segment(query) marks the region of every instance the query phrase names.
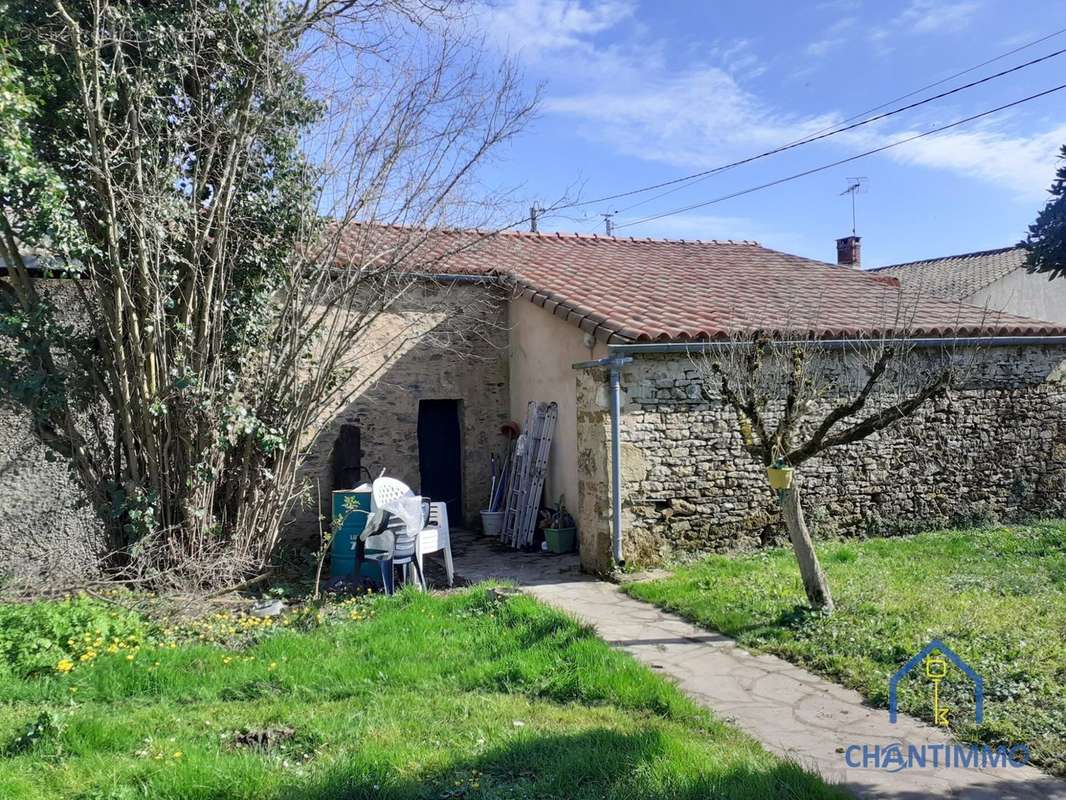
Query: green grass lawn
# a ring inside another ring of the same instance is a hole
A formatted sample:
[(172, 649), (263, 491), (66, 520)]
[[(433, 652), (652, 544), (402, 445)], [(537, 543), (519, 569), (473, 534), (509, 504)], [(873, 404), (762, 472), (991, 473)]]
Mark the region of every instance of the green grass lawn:
[[(734, 637), (745, 647), (778, 655), (858, 690), (878, 706), (888, 706), (888, 678), (932, 638), (939, 638), (967, 661), (985, 680), (985, 723), (974, 725), (972, 691), (954, 669), (944, 684), (949, 720), (956, 735), (968, 741), (1030, 743), (1033, 760), (1049, 771), (1066, 775), (1066, 523), (1048, 522), (1024, 526), (933, 532), (910, 537), (818, 544), (819, 557), (827, 574), (837, 608), (832, 615), (805, 613), (803, 590), (791, 549), (780, 549), (736, 557), (714, 557), (679, 569), (669, 578), (627, 585), (626, 590), (633, 596), (678, 612), (691, 620)], [(931, 686), (917, 671), (901, 684), (900, 709), (931, 721)]]
[[(0, 796), (6, 800), (162, 798), (328, 800), (344, 798), (691, 798), (844, 797), (794, 765), (767, 754), (755, 742), (696, 707), (673, 687), (569, 619), (525, 597), (493, 601), (483, 588), (443, 597), (407, 592), (395, 598), (372, 598), (334, 612), (305, 615), (306, 630), (249, 631), (224, 620), (211, 629), (244, 637), (244, 647), (185, 641), (170, 644), (163, 635), (131, 646), (109, 645), (135, 623), (111, 613), (101, 634), (62, 636), (61, 646), (73, 648), (58, 662), (55, 643), (12, 634), (24, 611), (0, 607), (0, 678)], [(27, 729), (45, 711), (40, 728)]]

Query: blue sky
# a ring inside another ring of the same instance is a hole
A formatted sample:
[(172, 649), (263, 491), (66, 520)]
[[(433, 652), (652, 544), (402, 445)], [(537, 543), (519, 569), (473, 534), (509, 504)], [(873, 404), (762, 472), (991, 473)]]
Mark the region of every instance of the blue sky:
[[(1054, 0), (906, 0), (874, 2), (858, 0), (663, 2), (628, 0), (502, 0), (478, 12), (491, 44), (516, 54), (531, 87), (543, 85), (543, 102), (537, 120), (499, 155), (485, 176), (493, 185), (514, 187), (515, 207), (556, 202), (562, 196), (589, 200), (709, 168), (789, 142), (1066, 26), (1066, 1)], [(1066, 142), (1066, 90), (983, 120), (787, 184), (645, 224), (625, 226), (631, 220), (713, 198), (855, 154), (905, 136), (1018, 99), (1064, 82), (1066, 53), (1050, 61), (856, 131), (719, 174), (667, 196), (627, 209), (646, 195), (574, 209), (542, 222), (542, 230), (603, 231), (602, 212), (617, 211), (618, 235), (755, 239), (767, 246), (825, 260), (835, 259), (834, 239), (851, 232), (850, 202), (842, 194), (849, 176), (868, 177), (868, 190), (858, 197), (858, 227), (866, 267), (1002, 246), (1017, 242), (1046, 199), (1059, 147)], [(939, 91), (1065, 47), (1064, 33), (929, 92)]]

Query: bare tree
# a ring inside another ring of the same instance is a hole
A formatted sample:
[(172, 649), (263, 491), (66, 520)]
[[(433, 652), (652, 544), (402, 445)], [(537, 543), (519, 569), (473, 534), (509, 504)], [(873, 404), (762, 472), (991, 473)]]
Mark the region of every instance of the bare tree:
[(734, 335), (729, 341), (713, 346), (697, 360), (703, 377), (702, 396), (710, 402), (725, 404), (735, 412), (744, 449), (784, 486), (776, 491), (809, 602), (813, 608), (832, 611), (832, 593), (816, 555), (801, 503), (801, 479), (794, 471), (828, 449), (857, 443), (914, 415), (924, 404), (946, 395), (975, 356), (972, 347), (964, 360), (953, 343), (923, 348), (906, 334), (857, 334), (845, 340), (821, 341), (808, 333), (789, 331), (751, 331)]
[[(66, 458), (108, 532), (108, 551), (168, 574), (186, 564), (195, 581), (234, 581), (265, 566), (301, 489), (299, 467), (322, 426), (350, 394), (363, 334), (378, 316), (451, 253), (473, 242), (434, 236), (440, 226), (483, 220), (493, 205), (474, 191), (477, 166), (523, 125), (534, 109), (509, 62), (490, 62), (465, 30), (460, 3), (413, 0), (258, 0), (246, 3), (60, 0), (44, 3), (9, 3), (11, 46), (0, 49), (4, 141), (0, 166), (17, 166), (0, 185), (0, 257), (9, 270), (0, 283), (0, 376), (6, 398), (31, 412), (39, 440)], [(41, 278), (64, 273), (76, 289), (75, 309), (59, 308)]]

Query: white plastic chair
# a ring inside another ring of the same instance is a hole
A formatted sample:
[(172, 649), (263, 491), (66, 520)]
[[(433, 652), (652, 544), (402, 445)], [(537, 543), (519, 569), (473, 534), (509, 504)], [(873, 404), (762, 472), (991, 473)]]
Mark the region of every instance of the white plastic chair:
[[(385, 593), (389, 595), (394, 594), (394, 571), (396, 566), (405, 567), (405, 580), (409, 584), (412, 578), (411, 573), (413, 568), (418, 586), (425, 591), (427, 587), (418, 557), (417, 546), (420, 533), (419, 526), (423, 520), (421, 508), (412, 509), (418, 523), (412, 527), (403, 517), (409, 517), (411, 509), (397, 509), (398, 503), (387, 507), (387, 513), (383, 512), (379, 518), (378, 512), (372, 513), (369, 523), (375, 531), (382, 532), (368, 537), (373, 538), (380, 536), (387, 538), (386, 549), (378, 553), (366, 555), (367, 560), (379, 563)], [(421, 498), (411, 495), (408, 499), (417, 505), (421, 504)]]
[(420, 568), (422, 568), (424, 555), (435, 552), (443, 551), (446, 572), (449, 586), (454, 585), (454, 570), (450, 542), (450, 535), (447, 511), (447, 506), (445, 502), (431, 502), (429, 516), (425, 526), (419, 535), (416, 554)]
[[(446, 504), (442, 502), (431, 502), (429, 516), (417, 538), (416, 555), (420, 571), (424, 576), (423, 564), (425, 555), (440, 551), (444, 553), (445, 568), (449, 586), (454, 585), (454, 569), (450, 544), (450, 532)], [(371, 512), (404, 496), (414, 496), (411, 488), (397, 479), (381, 476), (372, 483)]]
[[(372, 481), (370, 511), (371, 515), (383, 506), (401, 497), (413, 495), (413, 491), (405, 483), (392, 478), (380, 477)], [(364, 537), (367, 549), (388, 550), (389, 542), (386, 536), (371, 535)]]
[(380, 477), (372, 482), (371, 511), (375, 510), (384, 505), (405, 496), (410, 496), (414, 494), (410, 487), (397, 479), (386, 477)]

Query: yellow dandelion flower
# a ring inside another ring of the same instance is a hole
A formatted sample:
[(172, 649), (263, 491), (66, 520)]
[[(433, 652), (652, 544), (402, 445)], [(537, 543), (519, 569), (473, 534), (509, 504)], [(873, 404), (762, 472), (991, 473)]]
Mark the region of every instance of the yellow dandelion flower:
[(173, 753), (173, 758), (178, 759), (182, 757), (183, 756), (183, 752), (179, 750)]
[(273, 661), (267, 666), (268, 671), (272, 671), (276, 669), (277, 667), (277, 662)]
[(65, 658), (57, 663), (55, 668), (58, 672), (67, 673), (71, 671), (74, 667), (74, 662), (69, 659)]

